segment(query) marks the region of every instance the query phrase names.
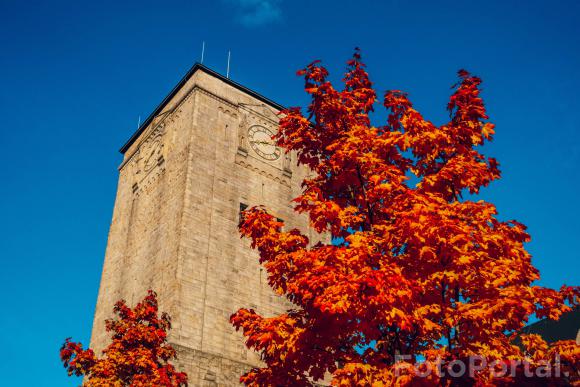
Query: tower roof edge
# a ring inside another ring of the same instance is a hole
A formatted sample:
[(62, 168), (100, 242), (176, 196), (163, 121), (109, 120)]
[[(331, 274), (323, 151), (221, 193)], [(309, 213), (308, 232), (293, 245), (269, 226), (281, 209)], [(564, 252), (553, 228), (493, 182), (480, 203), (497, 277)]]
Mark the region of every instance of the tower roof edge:
[(137, 130), (120, 149), (120, 153), (124, 154), (156, 116), (162, 111), (165, 106), (197, 71), (202, 71), (245, 93), (278, 110), (283, 110), (285, 107), (277, 103), (259, 93), (236, 82), (200, 63), (195, 63), (169, 93), (154, 110), (140, 125)]

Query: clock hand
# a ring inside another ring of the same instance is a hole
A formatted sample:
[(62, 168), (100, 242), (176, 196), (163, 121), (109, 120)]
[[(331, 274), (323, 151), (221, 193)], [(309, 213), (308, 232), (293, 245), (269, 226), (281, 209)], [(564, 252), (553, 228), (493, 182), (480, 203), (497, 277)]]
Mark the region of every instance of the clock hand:
[(257, 144), (267, 145), (274, 146), (274, 144), (270, 142), (265, 141), (253, 140), (255, 141), (250, 141), (250, 143)]

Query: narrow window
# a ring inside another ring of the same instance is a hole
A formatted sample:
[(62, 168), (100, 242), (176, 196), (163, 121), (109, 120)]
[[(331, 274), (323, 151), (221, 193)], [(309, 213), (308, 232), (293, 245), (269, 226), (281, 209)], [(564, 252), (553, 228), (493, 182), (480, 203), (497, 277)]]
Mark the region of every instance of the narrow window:
[(243, 215), (242, 212), (246, 210), (248, 207), (248, 205), (244, 203), (240, 202), (239, 209), (239, 222), (241, 223), (243, 219)]

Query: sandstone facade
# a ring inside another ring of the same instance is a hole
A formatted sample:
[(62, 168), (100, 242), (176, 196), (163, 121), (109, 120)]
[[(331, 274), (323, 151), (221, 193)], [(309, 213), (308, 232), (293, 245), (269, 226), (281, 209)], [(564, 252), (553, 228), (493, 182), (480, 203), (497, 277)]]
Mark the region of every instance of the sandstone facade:
[(257, 253), (249, 248), (249, 241), (240, 239), (237, 229), (240, 206), (265, 204), (269, 211), (286, 222), (286, 227), (297, 227), (309, 233), (312, 240), (318, 238), (308, 227), (307, 219), (293, 212), (290, 201), (300, 193), (300, 183), (307, 173), (304, 168), (296, 166), (295, 155), (286, 155), (258, 138), (277, 129), (277, 116), (280, 106), (200, 65), (196, 65), (123, 148), (124, 159), (119, 169), (118, 189), (106, 253), (90, 345), (100, 351), (108, 341), (103, 321), (111, 316), (114, 303), (122, 298), (133, 305), (145, 296), (147, 289), (154, 289), (159, 295), (160, 309), (172, 315), (171, 343), (178, 349), (177, 366), (188, 373), (191, 386), (218, 386), (237, 385), (239, 376), (246, 368), (260, 364), (257, 355), (246, 348), (240, 335), (229, 323), (229, 316), (240, 307), (251, 307), (267, 316), (284, 311), (290, 304), (270, 291), (265, 273), (258, 262)]

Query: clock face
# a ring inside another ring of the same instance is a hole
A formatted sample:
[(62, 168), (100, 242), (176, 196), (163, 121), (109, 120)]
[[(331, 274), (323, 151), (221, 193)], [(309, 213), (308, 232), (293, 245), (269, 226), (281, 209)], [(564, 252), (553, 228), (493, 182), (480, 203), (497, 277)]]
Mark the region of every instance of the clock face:
[(145, 154), (144, 165), (144, 170), (147, 171), (151, 170), (157, 163), (161, 154), (162, 147), (160, 140), (155, 140), (149, 147)]
[(268, 129), (264, 127), (260, 126), (254, 126), (248, 129), (248, 135), (251, 148), (260, 156), (265, 159), (270, 161), (277, 160), (280, 156), (281, 152), (280, 148), (277, 147), (272, 139), (274, 133)]

